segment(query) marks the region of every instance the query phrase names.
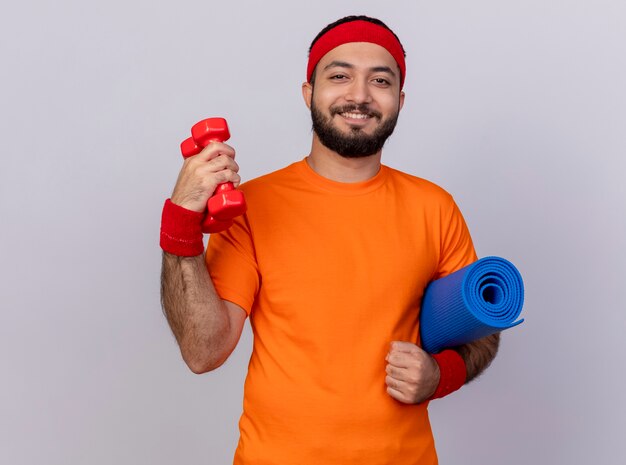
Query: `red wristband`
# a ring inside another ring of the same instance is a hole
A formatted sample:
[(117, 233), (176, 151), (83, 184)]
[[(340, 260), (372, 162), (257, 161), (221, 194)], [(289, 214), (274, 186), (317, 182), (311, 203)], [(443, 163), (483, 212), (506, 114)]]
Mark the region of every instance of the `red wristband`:
[(437, 388), (429, 400), (444, 397), (459, 389), (464, 385), (466, 378), (466, 366), (464, 361), (460, 354), (453, 350), (449, 349), (438, 354), (432, 355), (439, 366), (440, 372), (440, 380)]
[(170, 199), (166, 199), (163, 209), (160, 236), (160, 246), (164, 251), (177, 256), (196, 256), (202, 254), (204, 250), (203, 237), (201, 226), (205, 213), (193, 211), (172, 203)]

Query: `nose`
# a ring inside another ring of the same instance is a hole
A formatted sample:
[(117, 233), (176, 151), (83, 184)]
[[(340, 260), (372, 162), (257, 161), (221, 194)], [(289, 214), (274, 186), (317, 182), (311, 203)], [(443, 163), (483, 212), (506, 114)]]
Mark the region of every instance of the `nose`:
[(363, 79), (355, 79), (350, 85), (347, 93), (345, 97), (346, 100), (354, 102), (358, 104), (365, 103), (369, 103), (372, 101), (372, 97), (370, 91), (367, 80)]

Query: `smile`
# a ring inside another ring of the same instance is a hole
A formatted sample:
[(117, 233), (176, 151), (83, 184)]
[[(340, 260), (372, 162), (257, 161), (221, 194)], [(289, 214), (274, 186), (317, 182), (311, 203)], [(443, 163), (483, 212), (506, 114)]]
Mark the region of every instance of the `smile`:
[(361, 113), (355, 113), (348, 112), (344, 113), (341, 113), (341, 116), (345, 118), (352, 119), (360, 119), (364, 120), (370, 118), (370, 115), (365, 114)]

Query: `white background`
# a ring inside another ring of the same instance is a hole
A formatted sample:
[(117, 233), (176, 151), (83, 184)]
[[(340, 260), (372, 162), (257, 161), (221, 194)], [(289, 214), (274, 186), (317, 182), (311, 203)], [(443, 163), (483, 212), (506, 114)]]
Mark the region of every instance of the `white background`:
[(347, 14), (379, 16), (399, 35), (408, 53), (407, 98), (398, 127), (383, 154), (384, 163), (438, 183), (455, 196), (471, 229), (479, 255), (501, 255), (516, 264), (524, 276), (527, 294), (523, 325), (505, 333), (499, 356), (483, 377), (448, 398), (431, 403), (431, 417), (442, 464), (622, 464), (626, 453), (626, 410), (623, 395), (626, 321), (621, 293), (625, 277), (626, 191), (624, 184), (626, 145), (626, 7), (622, 1), (289, 1), (67, 1), (22, 0), (0, 6), (0, 254), (0, 462), (4, 464), (230, 464), (236, 443), (243, 381), (251, 344), (249, 329), (225, 367), (200, 377), (186, 369), (160, 310), (158, 235), (162, 202), (170, 194), (181, 163), (178, 145), (194, 122), (211, 115), (228, 118), (243, 178), (249, 179), (303, 158), (310, 146), (310, 119), (300, 95), (309, 43), (323, 26)]

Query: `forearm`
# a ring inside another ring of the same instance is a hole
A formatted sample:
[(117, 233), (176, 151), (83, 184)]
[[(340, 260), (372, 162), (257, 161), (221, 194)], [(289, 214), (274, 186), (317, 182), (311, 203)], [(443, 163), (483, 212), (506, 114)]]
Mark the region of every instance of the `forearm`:
[(500, 333), (496, 333), (464, 345), (460, 346), (454, 348), (461, 356), (465, 362), (467, 375), (466, 382), (467, 383), (479, 376), (490, 364), (495, 357), (500, 343)]
[(216, 292), (211, 280), (202, 255), (194, 257), (181, 257), (163, 252), (161, 283), (161, 300), (164, 313), (178, 343), (183, 357), (190, 369), (196, 373), (206, 372), (219, 366), (229, 354), (225, 350), (230, 332), (230, 321), (225, 305)]

